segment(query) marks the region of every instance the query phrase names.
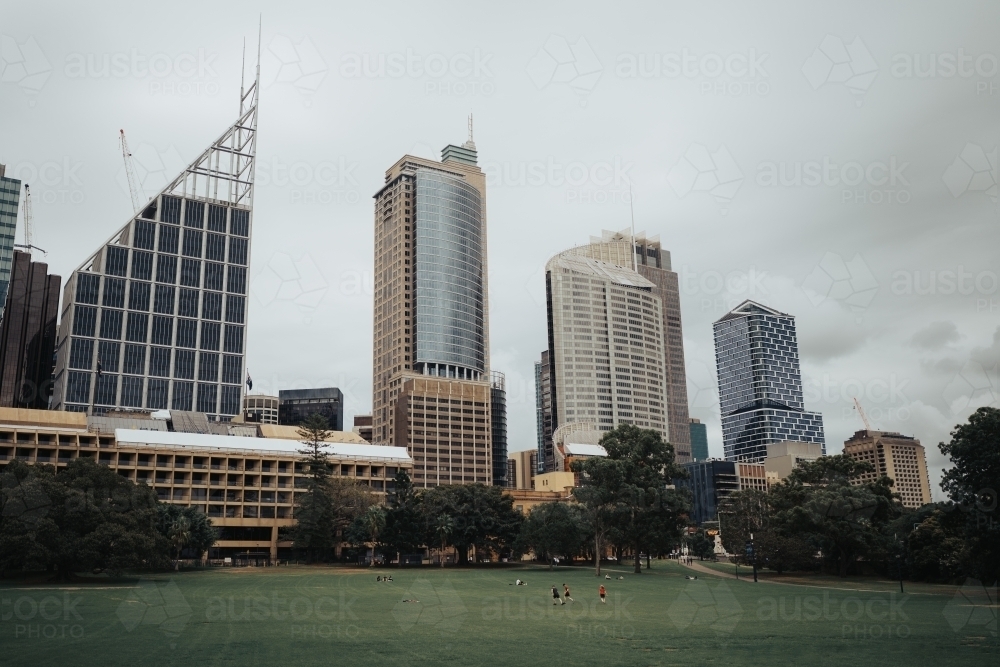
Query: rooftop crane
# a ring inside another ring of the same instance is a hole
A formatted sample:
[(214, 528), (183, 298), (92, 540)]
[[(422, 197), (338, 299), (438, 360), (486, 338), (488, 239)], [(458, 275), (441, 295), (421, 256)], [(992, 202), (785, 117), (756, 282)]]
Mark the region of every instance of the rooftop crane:
[(141, 187), (123, 129), (120, 129), (120, 143), (124, 164), (126, 177), (128, 184), (130, 196), (133, 205), (134, 213), (138, 213), (145, 197)]
[(867, 431), (874, 430), (871, 425), (867, 416), (857, 397), (854, 397), (853, 400), (856, 408), (864, 424)]
[(24, 216), (24, 244), (14, 244), (14, 247), (25, 249), (29, 251), (33, 248), (38, 250), (47, 255), (46, 251), (36, 246), (32, 245), (32, 232), (31, 227), (33, 217), (30, 190), (29, 184), (25, 183), (25, 194), (23, 206)]

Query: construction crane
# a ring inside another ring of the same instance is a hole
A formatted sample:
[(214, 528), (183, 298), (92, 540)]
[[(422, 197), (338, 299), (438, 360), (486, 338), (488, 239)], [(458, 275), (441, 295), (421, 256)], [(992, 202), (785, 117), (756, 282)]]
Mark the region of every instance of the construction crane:
[(29, 251), (33, 248), (38, 250), (47, 255), (45, 250), (32, 245), (32, 208), (29, 184), (25, 183), (25, 195), (23, 204), (24, 218), (24, 244), (14, 244), (14, 247), (22, 248)]
[(856, 408), (864, 424), (867, 431), (874, 430), (871, 425), (867, 416), (857, 397), (854, 397), (853, 400)]
[(120, 129), (120, 143), (128, 185), (134, 213), (138, 213), (140, 206), (144, 203), (145, 197), (138, 179), (131, 153), (129, 149), (123, 129)]

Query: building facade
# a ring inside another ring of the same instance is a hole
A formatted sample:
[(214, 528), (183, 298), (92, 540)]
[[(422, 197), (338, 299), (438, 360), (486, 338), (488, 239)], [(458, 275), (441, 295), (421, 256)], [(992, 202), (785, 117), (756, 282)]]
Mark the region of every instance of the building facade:
[(822, 414), (804, 411), (803, 395), (794, 317), (750, 301), (745, 301), (713, 324), (725, 456), (727, 460), (760, 463), (766, 456), (766, 445), (773, 442), (796, 441), (817, 443), (825, 447)]
[(656, 430), (667, 440), (669, 433), (666, 407), (665, 366), (662, 300), (653, 292), (655, 285), (634, 271), (615, 264), (603, 262), (569, 251), (553, 257), (546, 266), (549, 350), (550, 395), (553, 431), (573, 422), (595, 422), (598, 431), (608, 431), (623, 423)]
[(56, 275), (48, 275), (48, 264), (32, 261), (30, 252), (15, 251), (4, 313), (0, 327), (0, 406), (20, 408), (47, 409), (52, 390), (52, 377), (61, 277)]
[[(111, 468), (132, 481), (152, 487), (161, 501), (200, 508), (220, 531), (220, 537), (212, 551), (213, 557), (247, 555), (273, 559), (281, 555), (278, 549), (291, 549), (291, 543), (278, 540), (278, 529), (293, 525), (297, 496), (305, 492), (308, 474), (298, 450), (303, 445), (280, 426), (261, 426), (249, 436), (181, 432), (181, 423), (170, 424), (156, 419), (119, 419), (68, 412), (0, 408), (0, 469), (15, 458), (31, 463), (52, 464), (59, 470), (77, 458), (88, 458)], [(410, 471), (411, 460), (404, 450), (360, 444), (352, 441), (343, 443), (339, 437), (330, 438), (334, 475), (355, 479), (379, 498), (384, 498), (398, 469)], [(230, 427), (230, 432), (244, 433), (243, 427)]]
[(857, 432), (845, 442), (844, 453), (856, 460), (866, 462), (872, 465), (873, 471), (852, 480), (856, 485), (874, 481), (883, 476), (890, 477), (894, 481), (893, 491), (899, 494), (904, 507), (917, 508), (932, 501), (924, 448), (916, 438), (898, 433), (869, 430), (862, 430)]
[(537, 450), (537, 473), (542, 473), (554, 470), (555, 463), (553, 445), (553, 427), (550, 362), (549, 352), (546, 350), (541, 352), (541, 360), (535, 364), (536, 416)]
[(727, 497), (737, 491), (752, 489), (766, 492), (768, 488), (767, 474), (764, 465), (711, 459), (706, 461), (692, 462), (683, 465), (689, 474), (689, 478), (673, 480), (678, 488), (686, 488), (692, 493), (692, 507), (691, 518), (694, 523), (701, 524), (707, 521), (716, 521), (719, 513), (726, 511), (725, 502)]
[(774, 479), (780, 480), (789, 476), (793, 470), (805, 463), (814, 461), (823, 456), (823, 449), (821, 445), (816, 443), (807, 443), (786, 441), (767, 445), (764, 465), (768, 473), (773, 475)]
[(318, 414), (326, 418), (329, 428), (336, 431), (343, 431), (344, 409), (344, 399), (342, 391), (336, 387), (325, 388), (288, 390), (279, 390), (279, 424), (299, 426), (313, 414)]
[(534, 450), (524, 450), (510, 453), (507, 463), (507, 488), (529, 490), (534, 488), (533, 482), (538, 468), (537, 458), (539, 454)]
[(643, 231), (633, 235), (629, 230), (615, 232), (604, 230), (601, 237), (591, 237), (589, 244), (575, 248), (574, 252), (602, 261), (635, 270), (654, 285), (652, 292), (661, 300), (662, 326), (664, 341), (664, 368), (668, 430), (668, 441), (674, 446), (676, 459), (680, 464), (692, 460), (690, 431), (687, 426), (689, 417), (678, 275), (672, 271), (670, 252), (663, 250), (658, 237), (647, 237)]
[(491, 440), (492, 472), (492, 485), (502, 487), (507, 486), (507, 463), (508, 459), (506, 390), (505, 375), (497, 371), (491, 371)]
[(6, 176), (6, 166), (0, 163), (0, 319), (2, 316), (12, 269), (15, 237), (20, 198), (21, 180)]
[(353, 420), (353, 426), (352, 430), (367, 442), (373, 442), (372, 425), (372, 415), (354, 415)]
[(709, 459), (707, 432), (706, 425), (696, 418), (690, 418), (689, 428), (690, 432), (691, 454), (693, 461), (703, 461)]
[(199, 411), (225, 422), (241, 412), (245, 370), (247, 307), (247, 279), (253, 217), (253, 190), (256, 141), (257, 83), (242, 98), (240, 118), (164, 189), (154, 197), (67, 279), (58, 336), (53, 409), (101, 414), (112, 409)]
[[(489, 483), (493, 476), (489, 360), (486, 207), (485, 175), (477, 164), (477, 151), (471, 137), (463, 146), (448, 145), (442, 152), (441, 162), (405, 155), (386, 172), (385, 186), (375, 194), (375, 256), (372, 438), (377, 442), (389, 442), (410, 448), (417, 466), (414, 480), (417, 486), (470, 482)], [(428, 419), (428, 415), (440, 417), (443, 405), (462, 412), (458, 420)], [(471, 423), (465, 429), (465, 409)], [(412, 421), (420, 414), (419, 425)]]
[(274, 396), (260, 395), (248, 395), (244, 397), (243, 418), (245, 422), (251, 423), (270, 424), (279, 424), (279, 398)]

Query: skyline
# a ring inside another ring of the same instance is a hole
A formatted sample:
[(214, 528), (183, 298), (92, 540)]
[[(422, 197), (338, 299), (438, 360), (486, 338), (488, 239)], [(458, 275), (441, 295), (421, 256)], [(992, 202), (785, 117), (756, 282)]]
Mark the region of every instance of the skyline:
[[(248, 365), (257, 387), (275, 395), (282, 388), (334, 385), (345, 391), (348, 419), (371, 408), (371, 194), (378, 190), (383, 169), (404, 152), (433, 157), (433, 149), (463, 139), (465, 118), (471, 109), (489, 192), (492, 367), (507, 374), (510, 450), (535, 447), (533, 362), (545, 345), (543, 266), (550, 256), (597, 233), (629, 225), (628, 186), (634, 184), (636, 229), (659, 235), (680, 276), (690, 414), (708, 424), (711, 455), (722, 454), (710, 323), (747, 297), (797, 317), (806, 409), (823, 413), (830, 454), (862, 425), (849, 398), (855, 390), (877, 426), (916, 437), (926, 445), (935, 497), (943, 458), (935, 446), (980, 403), (971, 388), (996, 406), (1000, 305), (993, 254), (998, 229), (995, 199), (959, 179), (964, 166), (995, 179), (996, 113), (1000, 93), (977, 94), (978, 83), (997, 86), (1000, 76), (906, 77), (902, 54), (991, 54), (987, 21), (975, 21), (976, 11), (934, 8), (941, 29), (931, 42), (914, 38), (916, 15), (899, 17), (909, 29), (890, 33), (886, 9), (861, 9), (850, 22), (833, 9), (822, 10), (779, 44), (777, 28), (736, 7), (712, 26), (685, 26), (685, 9), (653, 9), (652, 18), (675, 16), (677, 25), (636, 26), (635, 48), (621, 39), (624, 21), (613, 15), (604, 24), (543, 9), (527, 34), (509, 41), (499, 31), (440, 44), (443, 33), (464, 23), (442, 16), (438, 25), (412, 14), (424, 37), (392, 32), (363, 42), (289, 16), (264, 16), (264, 70), (271, 78), (262, 90), (255, 242), (250, 268)], [(236, 112), (241, 37), (254, 35), (255, 21), (235, 26), (213, 18), (221, 9), (204, 10), (219, 33), (169, 17), (140, 43), (111, 22), (84, 36), (42, 25), (42, 13), (23, 7), (9, 12), (4, 32), (21, 48), (33, 34), (51, 72), (35, 95), (15, 80), (0, 84), (7, 174), (30, 182), (35, 200), (35, 243), (46, 249), (51, 272), (68, 277), (90, 248), (125, 223), (130, 207), (116, 142), (123, 126), (142, 167), (147, 197), (156, 175), (182, 169)], [(733, 43), (763, 60), (768, 95), (729, 98), (702, 91), (712, 77), (627, 77), (628, 55), (731, 53)], [(130, 54), (190, 54), (197, 68), (199, 48), (218, 88), (216, 95), (167, 95), (163, 83), (196, 82), (181, 76), (74, 76), (75, 55)], [(442, 95), (443, 79), (363, 76), (364, 54), (405, 55), (408, 48), (418, 54), (463, 54), (489, 71), (496, 95)], [(877, 67), (877, 77), (846, 86), (811, 76), (827, 34), (848, 45), (858, 35)], [(852, 163), (907, 192), (908, 203), (860, 204), (858, 196), (893, 189), (866, 182), (846, 190), (832, 181), (854, 176)], [(578, 57), (579, 81), (568, 84), (542, 76), (563, 42), (592, 53), (599, 66)], [(272, 66), (288, 43), (302, 60), (303, 76), (286, 84)], [(704, 160), (720, 176), (714, 197), (691, 178)], [(782, 169), (802, 173), (801, 185), (781, 185)], [(322, 60), (323, 79), (310, 78), (310, 52)], [(411, 98), (420, 113), (408, 119), (397, 105)], [(71, 115), (59, 95), (82, 100)], [(512, 107), (507, 98), (532, 101), (527, 111)], [(362, 76), (351, 75), (354, 60), (362, 64)], [(842, 274), (856, 283), (843, 293)]]

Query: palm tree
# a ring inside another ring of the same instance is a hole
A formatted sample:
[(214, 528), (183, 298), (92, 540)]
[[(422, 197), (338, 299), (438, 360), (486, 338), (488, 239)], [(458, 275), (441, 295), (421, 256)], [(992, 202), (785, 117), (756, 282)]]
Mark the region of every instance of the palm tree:
[(372, 558), (369, 566), (374, 566), (375, 556), (375, 550), (379, 535), (385, 526), (386, 520), (386, 516), (384, 508), (377, 505), (373, 505), (366, 510), (362, 517), (362, 522), (369, 537), (372, 543)]
[(435, 528), (441, 540), (441, 549), (440, 564), (443, 569), (445, 562), (444, 552), (447, 545), (447, 540), (454, 530), (454, 522), (453, 518), (445, 514), (441, 514), (438, 518), (435, 525)]
[(179, 570), (180, 555), (183, 550), (191, 540), (191, 529), (190, 520), (185, 516), (181, 516), (172, 523), (168, 533), (171, 543), (174, 548), (176, 557), (175, 562), (175, 571)]

